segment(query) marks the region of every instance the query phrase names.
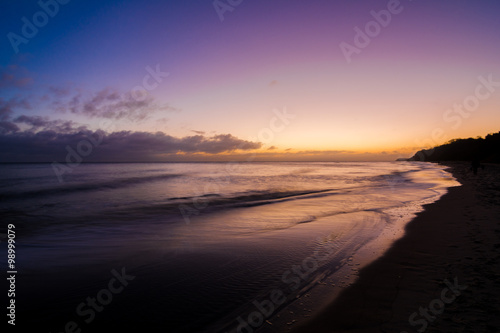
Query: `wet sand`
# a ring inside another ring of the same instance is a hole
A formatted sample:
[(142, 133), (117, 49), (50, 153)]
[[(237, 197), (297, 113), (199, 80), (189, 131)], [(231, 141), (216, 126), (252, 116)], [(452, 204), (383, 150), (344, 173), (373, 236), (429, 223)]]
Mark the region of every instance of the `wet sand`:
[[(405, 235), (390, 248), (384, 256), (362, 269), (356, 282), (345, 290), (330, 304), (310, 320), (295, 329), (296, 333), (311, 332), (496, 332), (500, 326), (500, 230), (500, 165), (486, 165), (485, 169), (480, 169), (478, 175), (473, 175), (467, 163), (447, 163), (452, 173), (463, 186), (451, 188), (438, 202), (425, 206), (425, 210), (407, 225)], [(304, 318), (297, 318), (300, 323)]]

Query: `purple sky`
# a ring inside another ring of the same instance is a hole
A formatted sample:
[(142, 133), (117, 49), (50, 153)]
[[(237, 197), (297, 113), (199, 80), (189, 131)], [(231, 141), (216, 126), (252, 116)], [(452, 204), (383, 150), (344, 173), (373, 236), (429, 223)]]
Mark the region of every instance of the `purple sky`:
[(79, 141), (102, 138), (84, 161), (165, 161), (245, 159), (249, 154), (263, 160), (391, 160), (399, 157), (407, 157), (420, 148), (443, 143), (453, 138), (483, 135), (500, 130), (500, 78), (500, 4), (496, 1), (441, 0), (395, 1), (241, 1), (234, 7), (226, 1), (68, 1), (19, 1), (3, 4), (0, 12), (2, 41), (0, 59), (0, 161), (43, 161), (64, 160), (70, 146), (76, 151)]

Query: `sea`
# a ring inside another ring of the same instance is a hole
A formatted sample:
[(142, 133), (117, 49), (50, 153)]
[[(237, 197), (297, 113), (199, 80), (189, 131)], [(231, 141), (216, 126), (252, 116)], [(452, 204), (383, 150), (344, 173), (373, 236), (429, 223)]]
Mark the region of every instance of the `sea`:
[(1, 271), (7, 271), (7, 228), (15, 229), (16, 315), (19, 325), (36, 323), (41, 331), (64, 332), (68, 325), (83, 332), (94, 332), (125, 329), (161, 329), (165, 332), (284, 332), (307, 319), (354, 281), (360, 268), (381, 256), (394, 241), (404, 235), (404, 228), (424, 206), (437, 200), (451, 187), (460, 185), (442, 165), (419, 162), (251, 162), (215, 163), (90, 163), (71, 167), (61, 176), (52, 164), (0, 164), (0, 244), (4, 258), (0, 264)]

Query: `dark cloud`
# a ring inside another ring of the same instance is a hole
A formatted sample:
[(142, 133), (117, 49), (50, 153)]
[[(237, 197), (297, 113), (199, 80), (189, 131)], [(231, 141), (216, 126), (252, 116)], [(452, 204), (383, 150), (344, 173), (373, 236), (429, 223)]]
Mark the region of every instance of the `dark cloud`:
[(69, 89), (51, 87), (49, 93), (53, 95), (51, 106), (55, 111), (64, 113), (68, 112), (73, 114), (82, 115), (91, 118), (118, 119), (127, 119), (131, 121), (138, 121), (143, 120), (153, 113), (160, 111), (178, 111), (178, 110), (166, 104), (159, 104), (152, 95), (146, 95), (136, 96), (131, 92), (123, 93), (111, 88), (105, 88), (95, 93), (85, 94), (80, 92), (71, 94)]
[[(175, 137), (159, 132), (155, 133), (123, 131), (110, 133), (106, 133), (102, 131), (91, 131), (85, 128), (74, 129), (73, 131), (60, 132), (52, 129), (46, 128), (40, 131), (19, 131), (14, 129), (9, 132), (0, 133), (0, 162), (40, 162), (65, 161), (70, 151), (76, 152), (80, 149), (85, 152), (90, 148), (91, 153), (82, 155), (85, 162), (161, 161), (168, 161), (168, 157), (178, 154), (213, 154), (256, 149), (260, 148), (261, 144), (240, 139), (229, 134), (206, 137), (201, 135), (189, 136), (181, 138)], [(15, 119), (34, 126), (41, 126), (45, 120), (47, 126), (60, 127), (64, 124), (54, 124), (45, 119), (21, 118)], [(11, 123), (5, 125), (5, 129), (15, 125)], [(66, 125), (71, 127), (71, 123)]]
[(6, 134), (19, 131), (20, 130), (18, 126), (12, 122), (8, 121), (0, 121), (0, 135), (2, 134)]
[(71, 87), (62, 87), (52, 86), (50, 87), (49, 88), (49, 93), (55, 97), (61, 98), (69, 96), (71, 93)]
[(190, 130), (193, 132), (200, 135), (205, 135), (206, 133), (207, 132), (195, 130)]
[(49, 122), (50, 121), (46, 118), (38, 116), (30, 116), (22, 115), (13, 120), (15, 121), (14, 122), (20, 123), (24, 123), (30, 125), (35, 128), (38, 128), (47, 126)]
[(160, 154), (191, 153), (202, 153), (215, 154), (234, 151), (239, 149), (244, 150), (256, 149), (261, 147), (260, 143), (251, 142), (239, 139), (229, 134), (207, 137), (200, 135), (179, 138), (168, 135), (161, 132), (154, 133), (121, 131), (112, 133), (105, 137), (102, 145), (107, 152), (112, 154), (120, 152), (123, 153), (144, 154), (150, 157)]
[[(71, 83), (61, 86), (49, 86), (44, 95), (34, 96), (29, 96), (29, 103), (27, 98), (21, 99), (14, 97), (7, 99), (0, 97), (0, 121), (6, 121), (12, 116), (16, 108), (30, 109), (30, 104), (37, 105), (38, 109), (50, 110), (60, 113), (68, 113), (87, 117), (91, 119), (96, 118), (116, 120), (124, 119), (134, 122), (145, 120), (155, 113), (164, 111), (175, 112), (180, 110), (163, 103), (158, 102), (155, 97), (146, 91), (129, 91), (125, 92), (109, 87), (95, 92), (87, 91), (77, 87)], [(12, 64), (4, 67), (0, 65), (0, 88), (10, 89), (13, 94), (19, 93), (20, 89), (32, 83), (33, 79), (25, 68), (16, 64)]]
[(74, 132), (78, 130), (82, 130), (87, 128), (84, 126), (78, 126), (75, 122), (71, 121), (57, 120), (51, 120), (47, 117), (35, 116), (31, 116), (21, 115), (13, 120), (14, 123), (23, 124), (30, 126), (30, 128), (26, 131), (34, 131), (43, 130), (48, 131), (48, 130), (57, 132), (58, 133), (69, 133)]
[(26, 109), (31, 109), (31, 105), (26, 99), (12, 98), (7, 100), (1, 97), (0, 98), (0, 121), (4, 121), (10, 118), (14, 111), (14, 110), (19, 108)]
[(33, 83), (33, 79), (25, 68), (15, 64), (12, 64), (4, 67), (0, 65), (0, 88), (22, 88), (27, 86)]

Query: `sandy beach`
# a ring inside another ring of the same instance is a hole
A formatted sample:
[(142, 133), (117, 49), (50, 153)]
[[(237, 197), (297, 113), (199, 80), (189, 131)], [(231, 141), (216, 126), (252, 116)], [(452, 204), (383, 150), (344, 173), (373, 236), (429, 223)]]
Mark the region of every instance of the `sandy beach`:
[(407, 225), (404, 237), (394, 243), (384, 256), (362, 269), (355, 283), (341, 292), (335, 300), (312, 319), (296, 329), (296, 333), (307, 332), (497, 332), (500, 325), (500, 244), (500, 165), (488, 164), (475, 175), (470, 170), (470, 165), (466, 163), (446, 163), (452, 173), (463, 186), (450, 188), (448, 193), (437, 202), (426, 206), (423, 212)]

